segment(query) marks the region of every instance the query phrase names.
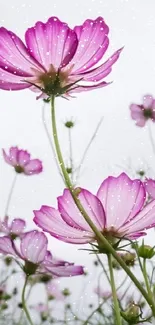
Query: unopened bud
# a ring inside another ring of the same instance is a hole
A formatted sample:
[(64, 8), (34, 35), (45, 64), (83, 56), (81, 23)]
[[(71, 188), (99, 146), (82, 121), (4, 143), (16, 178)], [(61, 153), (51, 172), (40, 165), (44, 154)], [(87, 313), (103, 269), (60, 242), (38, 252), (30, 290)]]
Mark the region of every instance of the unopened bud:
[(70, 292), (68, 288), (65, 288), (62, 292), (64, 296), (70, 296), (71, 293)]
[(155, 255), (155, 251), (154, 247), (152, 247), (148, 245), (144, 245), (144, 241), (140, 247), (138, 247), (138, 253), (139, 257), (141, 257), (145, 259), (150, 259)]
[(70, 121), (65, 122), (65, 126), (68, 128), (73, 128), (74, 126), (74, 122), (70, 120)]
[(68, 174), (71, 174), (72, 172), (72, 168), (71, 167), (67, 167), (66, 170)]
[(136, 258), (136, 254), (131, 252), (128, 252), (122, 255), (121, 256), (121, 257), (127, 266), (134, 266)]
[(129, 305), (129, 306), (126, 311), (121, 311), (122, 318), (123, 317), (126, 321), (127, 322), (129, 323), (127, 324), (135, 324), (139, 322), (140, 314), (141, 314), (139, 305), (138, 305), (133, 302)]
[(12, 262), (12, 258), (8, 257), (7, 256), (4, 260), (5, 263), (8, 267)]

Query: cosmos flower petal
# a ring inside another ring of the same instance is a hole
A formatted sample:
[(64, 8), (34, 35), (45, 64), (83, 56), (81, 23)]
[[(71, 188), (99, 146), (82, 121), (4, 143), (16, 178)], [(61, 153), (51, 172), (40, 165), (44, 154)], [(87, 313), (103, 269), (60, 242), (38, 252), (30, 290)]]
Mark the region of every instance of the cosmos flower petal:
[(46, 270), (54, 275), (54, 276), (59, 277), (70, 277), (74, 276), (81, 275), (84, 273), (83, 267), (82, 266), (72, 265), (61, 266), (57, 267), (51, 266), (49, 264), (45, 266)]
[(13, 244), (11, 240), (8, 236), (3, 236), (5, 237), (0, 237), (0, 253), (4, 254), (5, 255), (11, 255), (16, 257), (17, 256), (16, 251), (13, 246)]
[(136, 125), (142, 127), (144, 126), (146, 122), (146, 118), (144, 117), (142, 108), (139, 105), (135, 104), (131, 104), (130, 107), (131, 114), (132, 120), (133, 118), (136, 122)]
[(122, 50), (122, 48), (118, 50), (107, 60), (107, 61), (98, 67), (83, 73), (79, 74), (79, 79), (80, 77), (84, 78), (81, 80), (86, 81), (99, 81), (105, 77), (111, 72), (112, 68), (112, 66), (118, 59)]
[[(90, 227), (87, 223), (77, 207), (68, 189), (65, 189), (63, 195), (58, 198), (58, 207), (61, 215), (65, 222), (74, 227), (80, 229), (91, 231)], [(78, 195), (79, 200), (93, 222), (98, 228), (102, 230), (104, 226), (105, 222), (105, 216), (103, 208), (101, 203), (97, 197), (92, 194), (88, 191), (80, 188), (79, 190), (80, 192)]]
[(76, 50), (78, 43), (76, 33), (68, 27), (66, 23), (61, 22), (57, 17), (51, 17), (45, 24), (41, 22), (37, 22), (34, 27), (28, 29), (25, 35), (26, 44), (34, 58), (44, 66), (46, 70), (49, 70), (51, 65), (57, 70), (61, 66), (66, 66), (69, 62), (73, 56)]
[(155, 226), (155, 200), (153, 200), (144, 207), (135, 217), (135, 218), (130, 221), (130, 220), (120, 229), (125, 232), (125, 234), (139, 233), (154, 226)]
[(21, 165), (19, 166), (24, 167), (30, 160), (30, 154), (25, 150), (18, 150), (17, 155), (17, 161), (18, 165)]
[(74, 29), (77, 35), (78, 39), (78, 46), (75, 54), (70, 64), (74, 64), (74, 66), (72, 72), (77, 73), (81, 73), (95, 65), (102, 57), (106, 51), (108, 47), (109, 43), (108, 35), (109, 29), (107, 25), (105, 23), (102, 17), (98, 17), (96, 20), (92, 20), (88, 19), (80, 26), (76, 26)]
[(35, 264), (37, 264), (41, 263), (44, 259), (46, 254), (47, 248), (47, 239), (44, 233), (34, 230), (24, 234), (21, 240), (20, 249), (21, 249), (21, 253), (24, 259), (31, 262)]
[(17, 159), (18, 153), (18, 148), (16, 147), (11, 147), (9, 150), (9, 154), (6, 154), (5, 150), (4, 149), (2, 150), (4, 159), (7, 163), (13, 166), (17, 165), (18, 163)]
[(65, 222), (62, 218), (58, 210), (55, 209), (51, 207), (46, 206), (42, 206), (40, 210), (36, 211), (35, 209), (34, 213), (35, 217), (33, 218), (34, 222), (45, 231), (49, 233), (56, 238), (66, 242), (73, 243), (87, 243), (92, 241), (94, 236), (92, 232), (81, 229), (73, 227)]
[(149, 196), (153, 199), (155, 199), (155, 180), (151, 179), (147, 179), (147, 177), (144, 183), (145, 190), (146, 190)]
[(26, 224), (25, 220), (18, 218), (17, 218), (12, 221), (10, 229), (11, 233), (18, 235), (22, 233), (24, 231)]
[(43, 168), (42, 163), (39, 159), (33, 159), (29, 161), (25, 166), (24, 170), (26, 175), (38, 174), (38, 173), (42, 172)]
[(22, 90), (30, 87), (30, 85), (26, 82), (24, 81), (23, 77), (13, 74), (0, 68), (0, 89), (11, 91), (18, 90)]
[(130, 220), (142, 209), (145, 199), (145, 190), (143, 185), (140, 180), (132, 180), (124, 173), (123, 173), (117, 177), (113, 177), (111, 176), (104, 180), (99, 189), (97, 193), (97, 197), (99, 198), (103, 205), (105, 211), (106, 217), (106, 229), (113, 226), (117, 229), (121, 228), (130, 218)]
[(36, 69), (39, 68), (40, 70), (40, 65), (33, 58), (24, 44), (19, 37), (12, 32), (8, 30), (1, 26), (0, 31), (0, 45), (1, 43), (0, 50), (0, 68), (7, 72), (11, 73), (16, 76), (20, 76), (20, 80), (21, 79), (32, 76), (32, 67)]
[(152, 95), (145, 95), (143, 98), (143, 106), (146, 110), (147, 109), (151, 108), (153, 103), (153, 99)]
[(78, 93), (88, 91), (94, 90), (100, 88), (102, 88), (109, 85), (110, 84), (112, 83), (110, 82), (108, 83), (104, 81), (101, 81), (103, 82), (93, 85), (80, 85), (75, 87), (70, 90), (69, 89), (69, 94), (76, 93)]

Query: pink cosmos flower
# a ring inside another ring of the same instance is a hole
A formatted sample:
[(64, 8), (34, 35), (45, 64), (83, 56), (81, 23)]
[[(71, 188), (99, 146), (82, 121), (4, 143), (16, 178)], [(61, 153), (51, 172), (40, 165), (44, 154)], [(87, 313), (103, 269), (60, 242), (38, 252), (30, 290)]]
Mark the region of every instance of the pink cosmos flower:
[(26, 224), (26, 222), (22, 219), (18, 218), (14, 219), (13, 220), (9, 225), (9, 219), (7, 215), (2, 222), (0, 219), (0, 232), (7, 234), (5, 235), (9, 235), (12, 237), (10, 238), (15, 238), (16, 236), (20, 236), (24, 231)]
[[(124, 173), (123, 173), (117, 177), (109, 177), (103, 181), (96, 195), (94, 195), (86, 189), (79, 189), (77, 194), (80, 201), (85, 210), (97, 228), (111, 241), (116, 243), (116, 238), (133, 239), (146, 234), (144, 230), (155, 226), (155, 200), (143, 207), (145, 202), (145, 189), (143, 183), (138, 179), (132, 180)], [(94, 242), (96, 240), (96, 236), (79, 211), (73, 200), (71, 195), (68, 189), (65, 189), (63, 195), (58, 198), (58, 210), (48, 206), (42, 206), (40, 210), (34, 212), (34, 222), (45, 231), (49, 233), (53, 236), (65, 242), (79, 244)]]
[(43, 169), (42, 162), (38, 159), (30, 159), (30, 155), (26, 150), (18, 149), (18, 147), (11, 147), (9, 150), (9, 154), (6, 154), (5, 150), (3, 148), (3, 155), (5, 162), (14, 167), (15, 171), (18, 173), (23, 173), (26, 175), (31, 175), (38, 174), (43, 171), (41, 170)]
[(77, 26), (71, 30), (66, 23), (62, 22), (56, 17), (50, 17), (46, 23), (37, 22), (34, 27), (28, 29), (25, 34), (25, 45), (21, 39), (12, 32), (1, 26), (0, 31), (0, 88), (6, 90), (19, 90), (29, 88), (33, 91), (41, 93), (39, 97), (43, 95), (50, 96), (52, 95), (59, 96), (76, 92), (86, 91), (106, 86), (108, 83), (102, 80), (111, 72), (113, 65), (119, 57), (121, 49), (117, 50), (108, 60), (97, 67), (96, 66), (107, 50), (109, 43), (108, 35), (109, 29), (101, 16), (94, 20), (87, 19), (81, 26)]
[(95, 292), (99, 298), (107, 299), (111, 297), (112, 296), (112, 292), (110, 291), (106, 291), (102, 289), (102, 288), (98, 286), (98, 288), (97, 286), (94, 290), (94, 294)]
[(32, 307), (35, 309), (35, 310), (41, 313), (47, 312), (47, 314), (49, 310), (47, 305), (42, 303), (40, 303)]
[(12, 241), (9, 236), (0, 237), (0, 253), (13, 256), (16, 259), (20, 259), (26, 262), (22, 266), (24, 272), (28, 275), (32, 275), (36, 273), (44, 274), (48, 274), (57, 277), (67, 277), (76, 275), (80, 275), (84, 273), (82, 266), (76, 266), (72, 263), (71, 263), (53, 258), (52, 254), (47, 250), (47, 245), (48, 241), (44, 233), (35, 230), (23, 234), (23, 235), (20, 239), (20, 243), (19, 247), (15, 241)]
[(151, 179), (147, 179), (147, 177), (144, 182), (145, 189), (148, 194), (150, 198), (155, 199), (155, 180)]
[(130, 106), (131, 114), (132, 120), (133, 118), (136, 122), (136, 125), (141, 127), (145, 126), (146, 121), (149, 119), (151, 119), (154, 123), (155, 121), (155, 99), (150, 95), (145, 95), (143, 98), (143, 104), (141, 105), (135, 104), (131, 104)]

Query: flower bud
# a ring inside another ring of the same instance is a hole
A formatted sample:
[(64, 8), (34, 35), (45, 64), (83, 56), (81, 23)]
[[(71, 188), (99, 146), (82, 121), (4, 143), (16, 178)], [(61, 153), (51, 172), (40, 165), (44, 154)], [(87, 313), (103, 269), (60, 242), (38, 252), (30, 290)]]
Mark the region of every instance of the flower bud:
[(71, 293), (70, 292), (68, 288), (65, 288), (62, 292), (64, 296), (70, 296)]
[(121, 255), (121, 257), (127, 266), (134, 266), (136, 258), (136, 254), (131, 252), (127, 252), (127, 253)]
[(142, 244), (139, 248), (138, 246), (138, 253), (139, 257), (141, 257), (145, 259), (151, 259), (155, 254), (155, 252), (154, 247), (152, 247), (148, 245), (144, 245), (144, 240)]
[(12, 262), (12, 258), (8, 257), (7, 256), (4, 260), (4, 261), (7, 266), (11, 266), (10, 265)]
[(71, 167), (67, 167), (66, 170), (68, 174), (71, 174), (72, 172), (72, 168)]
[(65, 122), (65, 126), (68, 128), (73, 128), (74, 126), (74, 122), (70, 120)]
[(47, 312), (41, 312), (41, 319), (43, 322), (47, 320), (48, 319), (48, 315)]
[(122, 318), (123, 317), (126, 321), (127, 322), (129, 323), (127, 324), (135, 324), (139, 322), (140, 321), (139, 317), (140, 318), (141, 313), (139, 305), (138, 305), (133, 302), (128, 306), (129, 307), (125, 310), (127, 311), (121, 311)]

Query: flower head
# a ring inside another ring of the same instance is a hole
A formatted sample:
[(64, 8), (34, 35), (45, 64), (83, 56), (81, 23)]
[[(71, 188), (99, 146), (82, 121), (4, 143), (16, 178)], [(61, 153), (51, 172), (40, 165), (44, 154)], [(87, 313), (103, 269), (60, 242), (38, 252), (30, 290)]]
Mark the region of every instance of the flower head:
[(18, 173), (23, 173), (26, 175), (31, 175), (38, 174), (41, 172), (42, 172), (43, 167), (42, 166), (42, 162), (38, 159), (30, 159), (30, 155), (26, 150), (18, 149), (18, 147), (11, 147), (9, 150), (9, 154), (6, 153), (4, 149), (3, 150), (3, 155), (5, 162), (14, 167), (15, 171)]
[(66, 23), (62, 22), (56, 17), (50, 17), (46, 23), (37, 22), (35, 26), (28, 29), (25, 34), (25, 38), (26, 46), (17, 35), (3, 27), (0, 28), (0, 88), (6, 90), (18, 90), (28, 88), (36, 92), (40, 92), (39, 97), (64, 96), (76, 92), (86, 91), (106, 86), (108, 83), (102, 80), (111, 72), (113, 65), (119, 57), (121, 49), (116, 51), (108, 60), (97, 67), (96, 66), (107, 50), (109, 43), (108, 35), (109, 29), (101, 16), (94, 20), (87, 19), (81, 26), (77, 26), (71, 30)]
[(20, 243), (19, 248), (14, 240), (13, 242), (9, 236), (0, 237), (0, 253), (12, 256), (16, 259), (24, 260), (24, 264), (22, 266), (24, 272), (28, 275), (32, 275), (37, 273), (40, 274), (49, 274), (55, 277), (65, 277), (83, 274), (83, 270), (82, 266), (76, 266), (72, 263), (71, 263), (54, 258), (51, 253), (47, 249), (47, 245), (48, 241), (44, 233), (35, 230), (23, 234), (23, 235), (20, 239)]
[[(143, 207), (145, 202), (145, 189), (143, 184), (139, 179), (132, 180), (124, 173), (123, 173), (117, 177), (109, 177), (103, 181), (96, 195), (94, 195), (86, 189), (79, 189), (78, 194), (78, 198), (87, 213), (95, 225), (113, 246), (120, 242), (121, 239), (135, 239), (146, 234), (144, 230), (155, 226), (155, 200)], [(94, 242), (96, 240), (96, 236), (81, 214), (74, 202), (69, 190), (65, 188), (63, 195), (58, 198), (58, 210), (47, 206), (42, 206), (40, 210), (34, 212), (35, 217), (34, 218), (35, 223), (44, 230), (60, 240), (70, 243), (82, 244)]]
[(26, 222), (22, 219), (18, 219), (20, 218), (13, 219), (13, 220), (9, 225), (9, 219), (7, 215), (2, 222), (1, 220), (0, 223), (0, 232), (5, 233), (7, 235), (11, 236), (12, 239), (16, 238), (16, 237), (21, 235), (24, 231), (26, 224)]
[(135, 104), (131, 104), (130, 106), (131, 114), (132, 120), (133, 118), (136, 122), (136, 125), (141, 127), (145, 126), (146, 122), (150, 119), (154, 122), (155, 122), (155, 99), (150, 95), (145, 95), (143, 98), (143, 104), (141, 105)]

